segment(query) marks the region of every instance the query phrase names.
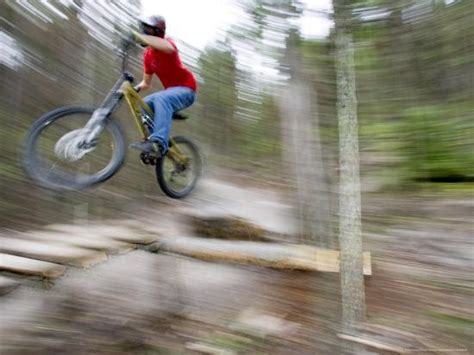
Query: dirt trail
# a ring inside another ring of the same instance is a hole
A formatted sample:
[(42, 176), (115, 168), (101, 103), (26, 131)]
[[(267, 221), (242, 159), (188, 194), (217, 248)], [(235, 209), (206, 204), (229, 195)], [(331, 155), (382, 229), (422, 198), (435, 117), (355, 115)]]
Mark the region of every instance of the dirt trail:
[[(305, 307), (298, 298), (278, 300), (278, 296), (282, 291), (291, 293), (291, 284), (281, 288), (286, 277), (283, 272), (250, 267), (203, 262), (172, 255), (154, 254), (138, 249), (125, 255), (112, 256), (105, 262), (86, 270), (70, 268), (52, 287), (44, 289), (34, 281), (0, 299), (1, 331), (0, 353), (68, 350), (68, 352), (116, 352), (129, 346), (144, 350), (148, 348), (166, 348), (182, 351), (196, 343), (212, 347), (221, 341), (235, 343), (234, 346), (252, 349), (263, 349), (269, 346), (262, 340), (269, 336), (286, 343), (302, 325), (292, 319), (296, 308)], [(164, 200), (155, 201), (144, 207), (135, 220), (109, 221), (115, 228), (132, 224), (145, 223), (144, 229), (168, 235), (189, 234), (189, 228), (183, 224), (182, 215), (215, 216), (230, 215), (244, 218), (272, 232), (289, 233), (292, 229), (290, 207), (282, 203), (278, 193), (259, 189), (244, 189), (214, 180), (206, 180), (194, 196), (182, 201)], [(298, 294), (303, 287), (307, 275), (296, 273), (298, 281), (292, 281)], [(104, 230), (107, 221), (100, 221), (103, 227), (90, 225), (89, 232)], [(262, 317), (275, 324), (259, 324)], [(306, 346), (295, 342), (295, 349)], [(61, 230), (61, 226), (52, 228)]]
[[(309, 273), (205, 262), (174, 255), (153, 254), (140, 249), (124, 255), (112, 256), (105, 262), (86, 270), (71, 268), (52, 287), (44, 288), (34, 282), (0, 298), (0, 353), (161, 353), (211, 353), (334, 354), (339, 350), (339, 278), (337, 274)], [(471, 221), (472, 203), (461, 197), (448, 199), (438, 196), (428, 198), (390, 199), (373, 195), (365, 199), (364, 216), (365, 249), (372, 252), (374, 272), (366, 281), (368, 320), (372, 323), (428, 340), (427, 346), (473, 350), (472, 257)], [(134, 210), (135, 220), (100, 221), (115, 225), (144, 224), (149, 231), (159, 231), (168, 235), (189, 235), (190, 229), (184, 223), (183, 215), (236, 215), (277, 233), (292, 233), (294, 225), (290, 208), (275, 191), (253, 188), (243, 188), (217, 180), (205, 180), (195, 195), (184, 201), (150, 198)]]

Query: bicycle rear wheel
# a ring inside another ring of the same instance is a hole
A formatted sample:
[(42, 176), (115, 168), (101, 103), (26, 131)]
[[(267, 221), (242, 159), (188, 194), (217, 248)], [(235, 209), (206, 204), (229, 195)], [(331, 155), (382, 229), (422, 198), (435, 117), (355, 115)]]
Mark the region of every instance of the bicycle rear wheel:
[(194, 189), (201, 174), (202, 164), (202, 160), (196, 144), (188, 138), (181, 136), (175, 136), (170, 142), (170, 152), (174, 149), (178, 148), (183, 159), (171, 159), (172, 154), (169, 154), (158, 160), (156, 167), (156, 174), (159, 185), (163, 192), (170, 197), (178, 199), (183, 198), (190, 194)]
[(95, 109), (77, 106), (59, 108), (41, 117), (33, 124), (26, 137), (24, 149), (24, 166), (27, 174), (37, 183), (45, 187), (56, 190), (71, 190), (82, 189), (104, 181), (114, 175), (123, 164), (125, 156), (125, 143), (123, 134), (119, 126), (109, 118), (97, 141), (92, 144), (82, 147), (80, 135), (82, 130), (93, 114)]

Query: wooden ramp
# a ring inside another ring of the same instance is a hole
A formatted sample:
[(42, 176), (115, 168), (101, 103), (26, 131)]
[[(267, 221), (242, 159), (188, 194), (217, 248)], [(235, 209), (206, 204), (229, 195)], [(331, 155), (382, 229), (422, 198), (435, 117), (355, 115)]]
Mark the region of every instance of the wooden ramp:
[(89, 267), (107, 259), (105, 252), (98, 252), (80, 248), (64, 245), (49, 243), (46, 241), (34, 241), (21, 239), (7, 238), (0, 238), (0, 252), (8, 254), (57, 263), (78, 267)]
[[(201, 259), (263, 266), (275, 268), (327, 272), (340, 272), (340, 255), (339, 251), (323, 249), (305, 245), (286, 244), (261, 242), (232, 241), (184, 236), (178, 237), (174, 236), (172, 237), (160, 237), (157, 243), (155, 243), (151, 249), (156, 252), (163, 251), (184, 255)], [(363, 257), (363, 270), (365, 275), (372, 275), (370, 252), (364, 252)]]
[[(0, 275), (0, 294), (2, 295), (12, 291), (21, 284), (22, 278), (36, 278), (54, 280), (64, 275), (68, 267), (88, 268), (107, 259), (109, 255), (128, 253), (140, 246), (146, 245), (156, 241), (158, 237), (145, 231), (118, 225), (91, 225), (87, 226), (67, 225), (51, 225), (40, 231), (31, 231), (0, 236), (0, 272), (8, 274), (7, 277)], [(15, 280), (10, 277), (16, 275)]]
[[(146, 245), (148, 250), (155, 252), (169, 252), (211, 261), (216, 261), (255, 265), (281, 269), (289, 269), (337, 273), (340, 269), (339, 251), (322, 249), (309, 246), (271, 242), (212, 239), (188, 236), (163, 236), (122, 226), (102, 225), (79, 226), (73, 225), (51, 225), (43, 230), (20, 233), (0, 237), (0, 272), (7, 273), (7, 278), (0, 275), (0, 293), (4, 294), (14, 289), (21, 283), (17, 279), (28, 277), (53, 280), (64, 275), (68, 267), (88, 268), (107, 259), (109, 255), (126, 253), (140, 246)], [(372, 275), (370, 255), (367, 251), (363, 256), (364, 275)], [(11, 274), (17, 274), (15, 281), (10, 278)]]

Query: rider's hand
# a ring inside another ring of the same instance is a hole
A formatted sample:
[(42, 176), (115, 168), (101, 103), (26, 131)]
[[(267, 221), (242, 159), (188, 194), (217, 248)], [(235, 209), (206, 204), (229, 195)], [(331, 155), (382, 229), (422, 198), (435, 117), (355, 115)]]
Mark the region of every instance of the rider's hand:
[(136, 92), (139, 93), (141, 89), (141, 87), (139, 83), (138, 85), (136, 85), (133, 87)]
[(131, 35), (132, 35), (135, 42), (140, 44), (143, 47), (145, 47), (149, 45), (143, 36), (139, 32), (133, 31), (132, 30)]

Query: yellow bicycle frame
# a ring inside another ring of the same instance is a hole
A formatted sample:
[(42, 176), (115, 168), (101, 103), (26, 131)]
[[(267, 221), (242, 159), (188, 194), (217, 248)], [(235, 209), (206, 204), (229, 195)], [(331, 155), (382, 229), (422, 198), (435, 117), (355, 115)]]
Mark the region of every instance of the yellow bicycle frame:
[[(143, 124), (141, 119), (141, 115), (142, 111), (146, 111), (149, 115), (153, 116), (153, 111), (144, 101), (138, 93), (134, 89), (129, 81), (124, 81), (121, 86), (119, 90), (124, 96), (128, 104), (133, 117), (134, 117), (138, 129), (142, 136), (143, 140), (148, 140), (147, 132)], [(167, 156), (175, 162), (178, 162), (182, 164), (187, 164), (188, 159), (182, 152), (174, 141), (172, 137), (170, 137), (170, 147)]]

